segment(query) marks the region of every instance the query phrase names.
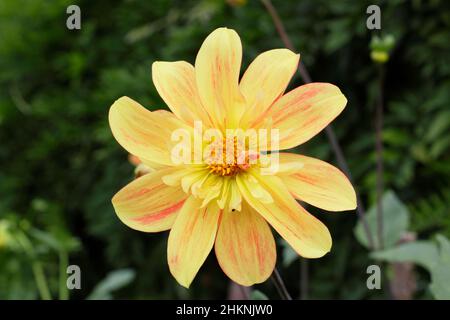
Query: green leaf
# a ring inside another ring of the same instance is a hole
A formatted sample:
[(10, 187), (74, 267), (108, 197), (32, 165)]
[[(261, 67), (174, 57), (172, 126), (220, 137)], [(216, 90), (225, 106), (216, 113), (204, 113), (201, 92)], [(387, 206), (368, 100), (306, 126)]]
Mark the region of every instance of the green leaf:
[(437, 234), (436, 239), (438, 241), (440, 248), (440, 259), (438, 263), (434, 267), (431, 271), (431, 275), (432, 281), (430, 285), (430, 289), (436, 299), (449, 300), (450, 298), (450, 241), (445, 237)]
[[(397, 197), (393, 191), (389, 190), (384, 193), (382, 200), (383, 220), (383, 243), (385, 248), (393, 247), (400, 239), (402, 235), (407, 229), (409, 225), (409, 213), (408, 209)], [(377, 234), (377, 209), (375, 204), (367, 212), (366, 217), (369, 228), (376, 244), (378, 244)], [(355, 236), (360, 243), (367, 248), (369, 248), (369, 244), (363, 225), (359, 220), (354, 230)]]
[(252, 290), (250, 295), (250, 299), (253, 300), (269, 300), (269, 298), (262, 292), (258, 290)]
[(60, 232), (55, 235), (48, 232), (45, 232), (38, 229), (32, 228), (30, 231), (30, 235), (47, 246), (53, 250), (58, 251), (72, 252), (78, 249), (80, 245), (79, 241), (75, 238), (70, 235), (64, 232)]
[(450, 262), (445, 264), (440, 264), (436, 266), (433, 270), (431, 275), (432, 279), (430, 286), (430, 290), (433, 294), (436, 299), (443, 300), (450, 300)]
[(397, 247), (381, 251), (374, 252), (370, 255), (372, 258), (392, 262), (411, 262), (424, 267), (431, 273), (431, 279), (430, 290), (436, 299), (450, 299), (450, 241), (445, 237), (437, 234), (436, 239), (439, 246), (434, 242), (430, 241), (417, 241), (400, 245)]
[(89, 300), (107, 300), (112, 299), (112, 292), (124, 287), (133, 281), (135, 277), (135, 271), (131, 269), (119, 269), (111, 272), (101, 281), (96, 286), (91, 293), (87, 298)]
[(440, 246), (440, 250), (441, 258), (446, 262), (450, 262), (450, 242), (445, 236), (438, 234), (437, 236), (436, 234), (436, 239), (438, 242)]
[(281, 244), (283, 248), (282, 251), (282, 263), (284, 267), (287, 267), (291, 265), (295, 260), (299, 258), (299, 256), (286, 241), (282, 240), (281, 239)]
[(429, 270), (431, 270), (438, 262), (439, 258), (439, 254), (436, 246), (434, 242), (430, 241), (416, 241), (399, 245), (399, 246), (385, 250), (373, 252), (370, 256), (371, 258), (385, 261), (390, 262), (411, 262), (419, 265)]
[(61, 244), (54, 236), (49, 233), (36, 229), (30, 229), (30, 234), (37, 240), (41, 242), (52, 249), (52, 250), (59, 251), (62, 249)]

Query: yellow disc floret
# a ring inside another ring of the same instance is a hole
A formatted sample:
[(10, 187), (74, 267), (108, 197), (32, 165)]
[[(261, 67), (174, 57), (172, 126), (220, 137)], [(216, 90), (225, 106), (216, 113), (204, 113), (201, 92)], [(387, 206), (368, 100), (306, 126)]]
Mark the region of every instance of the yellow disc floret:
[(240, 143), (235, 135), (234, 137), (223, 138), (222, 142), (214, 143), (210, 145), (210, 150), (206, 162), (211, 173), (222, 176), (233, 176), (240, 172), (249, 168), (250, 167), (249, 158), (245, 151), (245, 143)]

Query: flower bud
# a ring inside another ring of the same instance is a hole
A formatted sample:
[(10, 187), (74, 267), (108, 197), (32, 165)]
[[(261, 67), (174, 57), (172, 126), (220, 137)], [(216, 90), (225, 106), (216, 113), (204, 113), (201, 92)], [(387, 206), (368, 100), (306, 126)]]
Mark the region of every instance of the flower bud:
[(374, 36), (371, 41), (370, 46), (371, 51), (370, 56), (373, 61), (380, 64), (384, 64), (388, 61), (390, 57), (390, 53), (393, 48), (395, 44), (395, 40), (394, 36), (389, 34), (381, 38), (377, 36)]

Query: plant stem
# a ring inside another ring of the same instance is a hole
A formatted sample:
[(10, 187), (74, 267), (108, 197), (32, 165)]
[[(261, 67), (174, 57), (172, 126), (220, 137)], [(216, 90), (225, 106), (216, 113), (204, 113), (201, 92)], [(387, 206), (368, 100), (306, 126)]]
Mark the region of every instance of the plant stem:
[(67, 274), (66, 272), (68, 264), (68, 253), (62, 250), (59, 253), (59, 299), (62, 300), (68, 300), (69, 296), (69, 291), (67, 287)]
[(16, 237), (17, 240), (24, 250), (26, 254), (30, 260), (33, 274), (36, 284), (36, 286), (40, 295), (41, 299), (46, 300), (51, 300), (51, 294), (47, 282), (43, 268), (41, 264), (35, 256), (34, 248), (31, 242), (25, 234), (24, 232), (19, 232)]
[(40, 262), (36, 261), (34, 261), (33, 263), (32, 261), (32, 266), (33, 274), (35, 279), (36, 285), (40, 294), (42, 300), (52, 300), (51, 295), (46, 280), (44, 271)]
[(239, 290), (240, 290), (243, 297), (243, 300), (250, 300), (250, 291), (249, 287), (245, 287), (240, 285), (238, 285)]
[[(352, 177), (349, 170), (348, 165), (337, 138), (331, 125), (328, 125), (325, 129), (326, 134), (340, 168), (346, 175), (353, 185)], [(285, 46), (289, 49), (295, 52), (296, 51), (285, 29), (282, 21), (279, 16), (277, 11), (270, 0), (261, 0), (261, 1), (270, 15), (274, 23), (276, 29)], [(368, 240), (369, 248), (375, 248), (375, 243), (365, 215), (365, 211), (362, 202), (358, 193), (356, 191), (357, 205), (356, 209), (358, 216), (361, 221)], [(302, 61), (300, 62), (298, 67), (301, 78), (306, 83), (311, 83), (312, 79)]]
[(378, 99), (376, 107), (375, 131), (376, 135), (376, 155), (377, 159), (376, 168), (376, 181), (377, 225), (378, 249), (383, 249), (384, 245), (383, 240), (383, 214), (382, 201), (384, 185), (383, 150), (383, 140), (382, 135), (384, 116), (383, 112), (384, 86), (384, 69), (382, 65), (379, 68), (378, 93)]
[(287, 290), (287, 289), (276, 267), (275, 267), (273, 272), (271, 276), (271, 278), (279, 294), (283, 300), (292, 300), (292, 298)]

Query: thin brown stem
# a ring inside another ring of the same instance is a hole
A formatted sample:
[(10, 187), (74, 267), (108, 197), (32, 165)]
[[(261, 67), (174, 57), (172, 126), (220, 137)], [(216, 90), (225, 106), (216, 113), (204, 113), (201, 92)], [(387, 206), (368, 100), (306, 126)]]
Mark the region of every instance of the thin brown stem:
[[(281, 39), (286, 47), (287, 48), (295, 52), (294, 46), (289, 37), (286, 31), (283, 23), (276, 9), (270, 0), (261, 0), (266, 9), (270, 15), (274, 23), (276, 29)], [(311, 78), (307, 70), (301, 61), (299, 64), (299, 72), (301, 76), (305, 83), (309, 83), (312, 82)]]
[[(270, 15), (274, 23), (276, 29), (281, 39), (286, 47), (294, 52), (296, 51), (284, 27), (284, 25), (276, 9), (270, 0), (261, 0), (261, 1)], [(326, 134), (340, 168), (346, 175), (352, 182), (352, 178), (349, 170), (348, 165), (339, 143), (332, 127), (329, 124), (325, 129)], [(375, 248), (375, 243), (365, 215), (365, 210), (362, 204), (362, 202), (358, 193), (356, 193), (357, 199), (357, 205), (356, 209), (358, 216), (361, 221), (368, 240), (369, 246), (371, 248)], [(304, 65), (301, 61), (298, 67), (301, 78), (306, 83), (312, 83), (312, 78)]]
[(377, 225), (378, 249), (382, 249), (384, 247), (383, 238), (383, 215), (382, 200), (383, 194), (384, 184), (383, 151), (383, 142), (382, 135), (384, 116), (383, 112), (384, 86), (384, 69), (381, 65), (379, 70), (378, 91), (378, 100), (376, 106), (375, 132), (376, 138), (376, 156), (377, 160), (376, 165), (376, 181)]
[(241, 292), (243, 299), (244, 300), (250, 300), (250, 296), (249, 291), (250, 289), (247, 287), (246, 287), (239, 285), (239, 289)]
[(274, 270), (271, 276), (272, 281), (274, 284), (279, 294), (283, 300), (292, 300), (292, 298), (287, 290), (287, 289), (276, 267)]

